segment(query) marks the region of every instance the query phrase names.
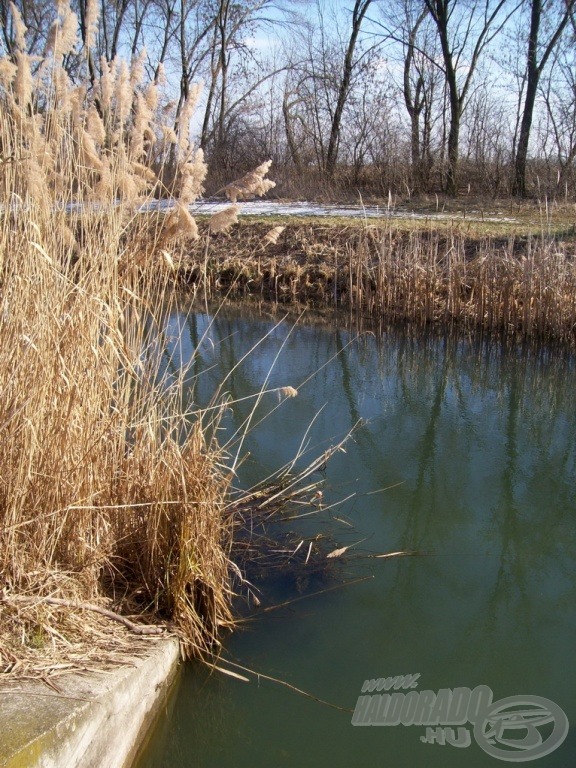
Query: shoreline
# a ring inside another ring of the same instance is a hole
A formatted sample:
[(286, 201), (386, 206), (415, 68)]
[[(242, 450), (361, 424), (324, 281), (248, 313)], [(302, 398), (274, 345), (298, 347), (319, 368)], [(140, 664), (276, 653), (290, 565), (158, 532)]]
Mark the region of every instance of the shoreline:
[(0, 749), (0, 765), (4, 768), (59, 768), (63, 766), (111, 768), (123, 768), (132, 764), (169, 692), (177, 674), (180, 656), (178, 638), (165, 636), (128, 655), (125, 665), (111, 671), (78, 672), (57, 677), (56, 693), (41, 681), (14, 681), (10, 687), (3, 687), (1, 694), (3, 699), (0, 720), (3, 737)]
[(576, 265), (574, 243), (545, 236), (474, 236), (456, 226), (446, 231), (433, 228), (411, 231), (396, 222), (371, 223), (363, 222), (285, 221), (275, 242), (265, 242), (271, 226), (279, 217), (269, 221), (243, 219), (227, 234), (210, 235), (207, 222), (199, 221), (200, 238), (180, 250), (174, 259), (178, 284), (209, 298), (262, 299), (286, 306), (297, 303), (316, 309), (340, 309), (372, 322), (408, 323), (451, 330), (457, 327), (469, 332), (476, 330), (562, 344), (572, 349), (576, 341)]

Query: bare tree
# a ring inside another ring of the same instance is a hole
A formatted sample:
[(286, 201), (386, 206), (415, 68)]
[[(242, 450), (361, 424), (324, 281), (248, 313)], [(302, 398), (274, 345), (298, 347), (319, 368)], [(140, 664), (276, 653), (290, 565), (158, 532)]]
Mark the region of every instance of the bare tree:
[(294, 106), (298, 103), (298, 99), (295, 95), (295, 91), (291, 90), (287, 81), (284, 89), (282, 103), (282, 111), (286, 141), (289, 150), (290, 156), (298, 174), (303, 172), (303, 163), (301, 151), (296, 138), (294, 122), (295, 119), (292, 111)]
[(156, 43), (156, 48), (157, 54), (155, 66), (155, 77), (158, 77), (159, 66), (164, 64), (168, 56), (171, 42), (176, 38), (178, 27), (178, 0), (155, 0), (154, 7), (153, 21), (150, 26), (150, 32), (153, 36)]
[(455, 196), (458, 190), (458, 171), (459, 141), (461, 120), (474, 74), (483, 51), (494, 38), (512, 15), (519, 8), (519, 4), (512, 4), (507, 0), (474, 0), (464, 3), (460, 0), (424, 0), (425, 5), (436, 25), (441, 47), (444, 73), (448, 92), (450, 112), (450, 123), (448, 137), (448, 170), (446, 188), (448, 194)]
[[(45, 46), (48, 32), (55, 15), (55, 8), (52, 0), (37, 0), (31, 1), (17, 0), (13, 3), (18, 10), (27, 29), (27, 40), (28, 51), (33, 54), (41, 54)], [(0, 0), (0, 24), (2, 44), (7, 54), (11, 56), (14, 51), (14, 34), (9, 0)]]
[[(207, 28), (208, 91), (201, 133), (200, 146), (205, 150), (211, 143), (217, 155), (220, 148), (225, 145), (227, 119), (230, 114), (230, 77), (235, 58), (238, 66), (243, 55), (251, 55), (244, 41), (249, 33), (262, 19), (258, 14), (272, 4), (272, 0), (213, 0), (209, 5), (209, 14)], [(271, 77), (274, 73), (266, 73), (265, 77)]]
[(121, 40), (121, 34), (124, 27), (130, 0), (112, 0), (112, 2), (105, 2), (105, 0), (101, 0), (101, 12), (100, 16), (101, 36), (101, 53), (107, 61), (111, 61), (115, 59), (119, 52)]
[(355, 52), (359, 35), (364, 18), (372, 0), (356, 0), (352, 12), (352, 21), (349, 40), (346, 48), (336, 104), (333, 115), (326, 157), (325, 168), (326, 172), (329, 176), (333, 175), (337, 161), (338, 147), (343, 111), (349, 96), (353, 71), (358, 63), (355, 59)]
[(402, 94), (410, 123), (411, 183), (413, 191), (419, 191), (429, 186), (432, 163), (432, 138), (436, 93), (439, 89), (439, 80), (442, 76), (435, 62), (438, 58), (435, 40), (431, 39), (433, 32), (428, 23), (429, 13), (422, 3), (411, 0), (403, 0), (399, 6), (393, 6), (397, 28), (388, 34), (402, 46), (403, 62)]
[(326, 165), (327, 146), (337, 95), (337, 80), (334, 74), (339, 68), (340, 48), (326, 33), (335, 26), (324, 23), (324, 10), (317, 2), (316, 6), (317, 20), (304, 22), (297, 31), (297, 37), (287, 55), (288, 69), (283, 100), (283, 113), (286, 136), (295, 165), (301, 169), (312, 164), (318, 172), (324, 172)]
[[(568, 195), (568, 184), (573, 182), (574, 163), (576, 159), (576, 52), (574, 47), (576, 30), (572, 28), (570, 36), (566, 35), (556, 47), (551, 59), (548, 77), (542, 79), (540, 89), (541, 97), (546, 106), (548, 118), (548, 137), (553, 139), (556, 159), (556, 190)], [(576, 26), (574, 18), (572, 26)]]
[(487, 79), (474, 88), (470, 96), (462, 126), (461, 149), (461, 164), (466, 166), (466, 176), (469, 184), (477, 190), (496, 196), (509, 187), (509, 141), (510, 135), (509, 108), (499, 92), (495, 90), (491, 81)]
[(526, 197), (526, 167), (529, 142), (539, 81), (551, 55), (570, 19), (575, 7), (576, 0), (563, 0), (563, 6), (545, 42), (539, 39), (543, 12), (549, 16), (554, 10), (559, 8), (558, 0), (530, 0), (530, 28), (528, 38), (528, 48), (526, 66), (526, 90), (518, 143), (515, 156), (514, 175), (512, 190), (514, 194), (522, 197)]
[[(287, 78), (283, 101), (283, 114), (286, 141), (294, 164), (300, 169), (310, 162), (311, 155), (319, 172), (329, 177), (334, 175), (341, 150), (342, 136), (351, 123), (357, 133), (351, 143), (359, 143), (356, 150), (356, 164), (363, 153), (358, 151), (366, 142), (369, 121), (364, 125), (358, 126), (359, 111), (368, 119), (374, 75), (372, 58), (374, 47), (359, 46), (363, 23), (372, 0), (356, 0), (350, 15), (344, 15), (336, 4), (325, 4), (317, 0), (314, 7), (315, 18), (308, 17), (298, 29), (297, 40), (288, 56), (290, 73)], [(372, 83), (367, 79), (371, 71)]]

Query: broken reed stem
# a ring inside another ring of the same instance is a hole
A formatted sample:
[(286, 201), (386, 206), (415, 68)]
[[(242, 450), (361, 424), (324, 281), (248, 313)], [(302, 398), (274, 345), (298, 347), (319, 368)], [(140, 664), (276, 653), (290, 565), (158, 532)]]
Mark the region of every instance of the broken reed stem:
[[(287, 688), (293, 692), (336, 710), (352, 714), (354, 710), (327, 701), (318, 697), (283, 680), (257, 671), (226, 659), (222, 662), (253, 675), (258, 680), (263, 679), (280, 685)], [(230, 671), (213, 663), (212, 668), (225, 674), (231, 674)], [(243, 678), (248, 682), (247, 678)]]
[(50, 605), (78, 610), (86, 610), (98, 613), (112, 620), (122, 624), (132, 632), (139, 635), (161, 635), (165, 633), (165, 628), (149, 625), (140, 625), (133, 622), (117, 613), (97, 605), (63, 599), (47, 597), (36, 598), (19, 595), (10, 595), (9, 600), (19, 602), (30, 605), (36, 605), (40, 602)]

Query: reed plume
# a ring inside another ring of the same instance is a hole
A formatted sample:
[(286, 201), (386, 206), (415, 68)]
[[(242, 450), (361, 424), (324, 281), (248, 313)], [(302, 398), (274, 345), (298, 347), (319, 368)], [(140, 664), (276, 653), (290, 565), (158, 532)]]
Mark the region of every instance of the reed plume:
[(197, 149), (190, 161), (182, 164), (180, 170), (181, 179), (178, 194), (180, 202), (184, 205), (189, 205), (202, 195), (204, 190), (203, 183), (205, 179), (207, 171), (207, 167), (204, 159), (204, 155), (202, 149)]
[(271, 189), (275, 187), (275, 182), (265, 178), (273, 161), (270, 160), (263, 163), (251, 172), (249, 172), (239, 179), (225, 186), (224, 191), (226, 195), (231, 202), (235, 203), (239, 200), (246, 200), (251, 199), (256, 196), (261, 196), (267, 193)]
[(20, 12), (14, 2), (9, 2), (9, 8), (12, 22), (14, 38), (14, 45), (17, 51), (24, 53), (26, 50), (26, 37), (27, 29), (24, 23)]
[(182, 107), (178, 120), (178, 147), (180, 155), (184, 158), (186, 158), (191, 149), (190, 136), (190, 123), (202, 90), (202, 83), (195, 83), (190, 87), (190, 91), (188, 96)]
[(188, 239), (195, 240), (199, 237), (196, 221), (191, 215), (187, 207), (179, 203), (174, 208), (168, 216), (166, 224), (166, 228), (163, 234), (163, 239), (167, 242), (177, 239)]
[(240, 209), (238, 205), (233, 205), (211, 216), (209, 225), (210, 231), (214, 234), (227, 231), (230, 227), (238, 222), (238, 214)]
[(262, 241), (265, 246), (271, 244), (276, 244), (281, 234), (284, 232), (285, 228), (284, 226), (275, 226), (265, 234)]
[(100, 15), (100, 9), (97, 0), (87, 0), (86, 5), (86, 18), (85, 22), (86, 26), (86, 35), (85, 46), (87, 50), (91, 49), (93, 46), (98, 26), (98, 22)]

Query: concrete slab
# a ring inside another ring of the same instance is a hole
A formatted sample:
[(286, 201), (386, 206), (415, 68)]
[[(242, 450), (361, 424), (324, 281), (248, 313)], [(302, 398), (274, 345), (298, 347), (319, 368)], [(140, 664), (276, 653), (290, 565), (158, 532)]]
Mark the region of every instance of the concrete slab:
[(149, 647), (128, 658), (126, 665), (110, 671), (67, 675), (56, 679), (60, 695), (38, 681), (26, 681), (0, 687), (0, 767), (5, 768), (124, 768), (130, 764), (148, 728), (164, 701), (168, 689), (176, 675), (179, 658), (178, 642), (176, 638), (151, 639)]

